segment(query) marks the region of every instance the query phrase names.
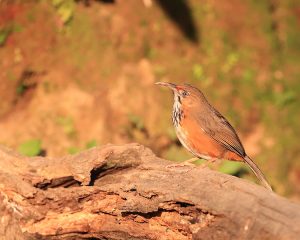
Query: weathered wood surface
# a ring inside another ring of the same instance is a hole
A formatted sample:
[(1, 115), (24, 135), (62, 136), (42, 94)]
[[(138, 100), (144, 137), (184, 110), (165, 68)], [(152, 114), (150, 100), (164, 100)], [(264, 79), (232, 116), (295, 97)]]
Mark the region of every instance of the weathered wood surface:
[(32, 158), (22, 157), (4, 148), (0, 148), (0, 238), (5, 239), (164, 239), (168, 240), (177, 239), (252, 239), (300, 239), (300, 206), (266, 190), (262, 187), (238, 178), (201, 168), (186, 167), (171, 169), (165, 167), (171, 162), (156, 157), (149, 149), (137, 144), (122, 145), (109, 145), (85, 151), (77, 155), (58, 158), (46, 158), (38, 157)]

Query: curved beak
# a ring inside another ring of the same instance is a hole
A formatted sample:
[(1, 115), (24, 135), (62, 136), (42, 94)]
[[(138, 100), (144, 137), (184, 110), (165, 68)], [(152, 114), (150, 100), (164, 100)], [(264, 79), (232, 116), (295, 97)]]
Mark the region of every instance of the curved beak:
[(157, 82), (154, 84), (164, 86), (169, 88), (174, 91), (176, 91), (176, 84), (165, 82)]

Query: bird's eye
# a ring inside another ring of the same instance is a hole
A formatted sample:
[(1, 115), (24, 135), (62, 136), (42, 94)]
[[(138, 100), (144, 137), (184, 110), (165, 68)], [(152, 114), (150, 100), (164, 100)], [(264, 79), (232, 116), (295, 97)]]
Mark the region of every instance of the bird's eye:
[(186, 91), (182, 91), (181, 95), (184, 97), (186, 97), (190, 94)]

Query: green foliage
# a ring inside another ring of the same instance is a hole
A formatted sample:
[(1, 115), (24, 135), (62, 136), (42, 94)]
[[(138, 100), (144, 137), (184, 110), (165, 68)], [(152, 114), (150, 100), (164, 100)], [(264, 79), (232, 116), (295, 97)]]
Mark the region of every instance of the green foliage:
[(94, 138), (93, 140), (90, 140), (90, 141), (86, 143), (86, 149), (89, 149), (94, 147), (97, 146), (97, 142)]
[(296, 93), (292, 90), (289, 90), (285, 91), (281, 93), (279, 93), (274, 96), (276, 105), (280, 107), (283, 107), (295, 101), (296, 99)]
[(20, 24), (14, 23), (9, 23), (11, 24), (7, 24), (2, 28), (0, 28), (0, 46), (3, 46), (5, 43), (8, 37), (11, 33), (15, 32), (17, 33), (22, 31), (23, 29), (23, 28)]
[(0, 46), (4, 45), (6, 40), (11, 32), (10, 29), (6, 28), (2, 29), (0, 29)]
[(227, 55), (226, 60), (223, 66), (222, 67), (222, 71), (225, 73), (227, 73), (238, 63), (239, 57), (238, 53), (233, 52)]
[(61, 116), (57, 118), (57, 123), (61, 126), (62, 126), (64, 132), (70, 137), (75, 137), (76, 135), (76, 131), (73, 120), (71, 117), (69, 117)]
[(76, 147), (71, 147), (69, 148), (68, 149), (68, 153), (71, 154), (75, 154), (81, 151), (80, 150), (80, 149)]
[(202, 65), (198, 64), (195, 64), (192, 69), (193, 78), (196, 80), (202, 80), (204, 77), (204, 71)]
[(23, 143), (18, 147), (18, 151), (23, 155), (31, 157), (36, 156), (40, 154), (42, 150), (41, 147), (41, 140), (37, 139), (32, 139)]
[(63, 24), (67, 24), (72, 18), (74, 14), (74, 10), (75, 2), (74, 0), (52, 0), (53, 7), (54, 6), (56, 9), (57, 13), (60, 17), (63, 23)]
[[(67, 150), (69, 154), (74, 154), (78, 153), (83, 150), (84, 150), (83, 148), (79, 147), (72, 146), (67, 149)], [(89, 149), (94, 147), (97, 146), (97, 142), (94, 138), (93, 140), (88, 141), (85, 146), (85, 149)]]
[(18, 95), (22, 95), (26, 90), (26, 85), (23, 83), (22, 83), (18, 85), (16, 91)]
[(247, 86), (250, 84), (253, 84), (255, 76), (255, 72), (251, 69), (245, 69), (245, 71), (243, 73), (242, 78), (244, 83), (248, 85)]
[(231, 161), (224, 161), (220, 167), (219, 170), (221, 172), (232, 175), (235, 175), (243, 169), (246, 167), (242, 164), (244, 163), (235, 162)]
[(23, 27), (19, 24), (16, 24), (16, 22), (13, 26), (13, 32), (14, 32), (18, 33), (23, 31)]
[(203, 164), (206, 164), (207, 162), (207, 160), (201, 159), (199, 159), (195, 158), (195, 162), (194, 160), (193, 164), (200, 166)]

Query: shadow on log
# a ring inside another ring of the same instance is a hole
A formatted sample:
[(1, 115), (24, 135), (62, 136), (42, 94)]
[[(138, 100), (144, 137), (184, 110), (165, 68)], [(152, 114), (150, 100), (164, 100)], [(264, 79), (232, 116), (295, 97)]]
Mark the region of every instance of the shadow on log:
[(130, 144), (122, 146), (109, 145), (89, 150), (76, 155), (59, 158), (29, 158), (20, 156), (13, 152), (4, 148), (0, 148), (0, 234), (2, 239), (164, 239), (168, 240), (179, 239), (296, 239), (300, 237), (300, 206), (266, 190), (262, 187), (234, 177), (206, 169), (200, 169), (188, 166), (176, 169), (165, 168), (170, 162), (156, 157), (149, 149), (137, 144)]

